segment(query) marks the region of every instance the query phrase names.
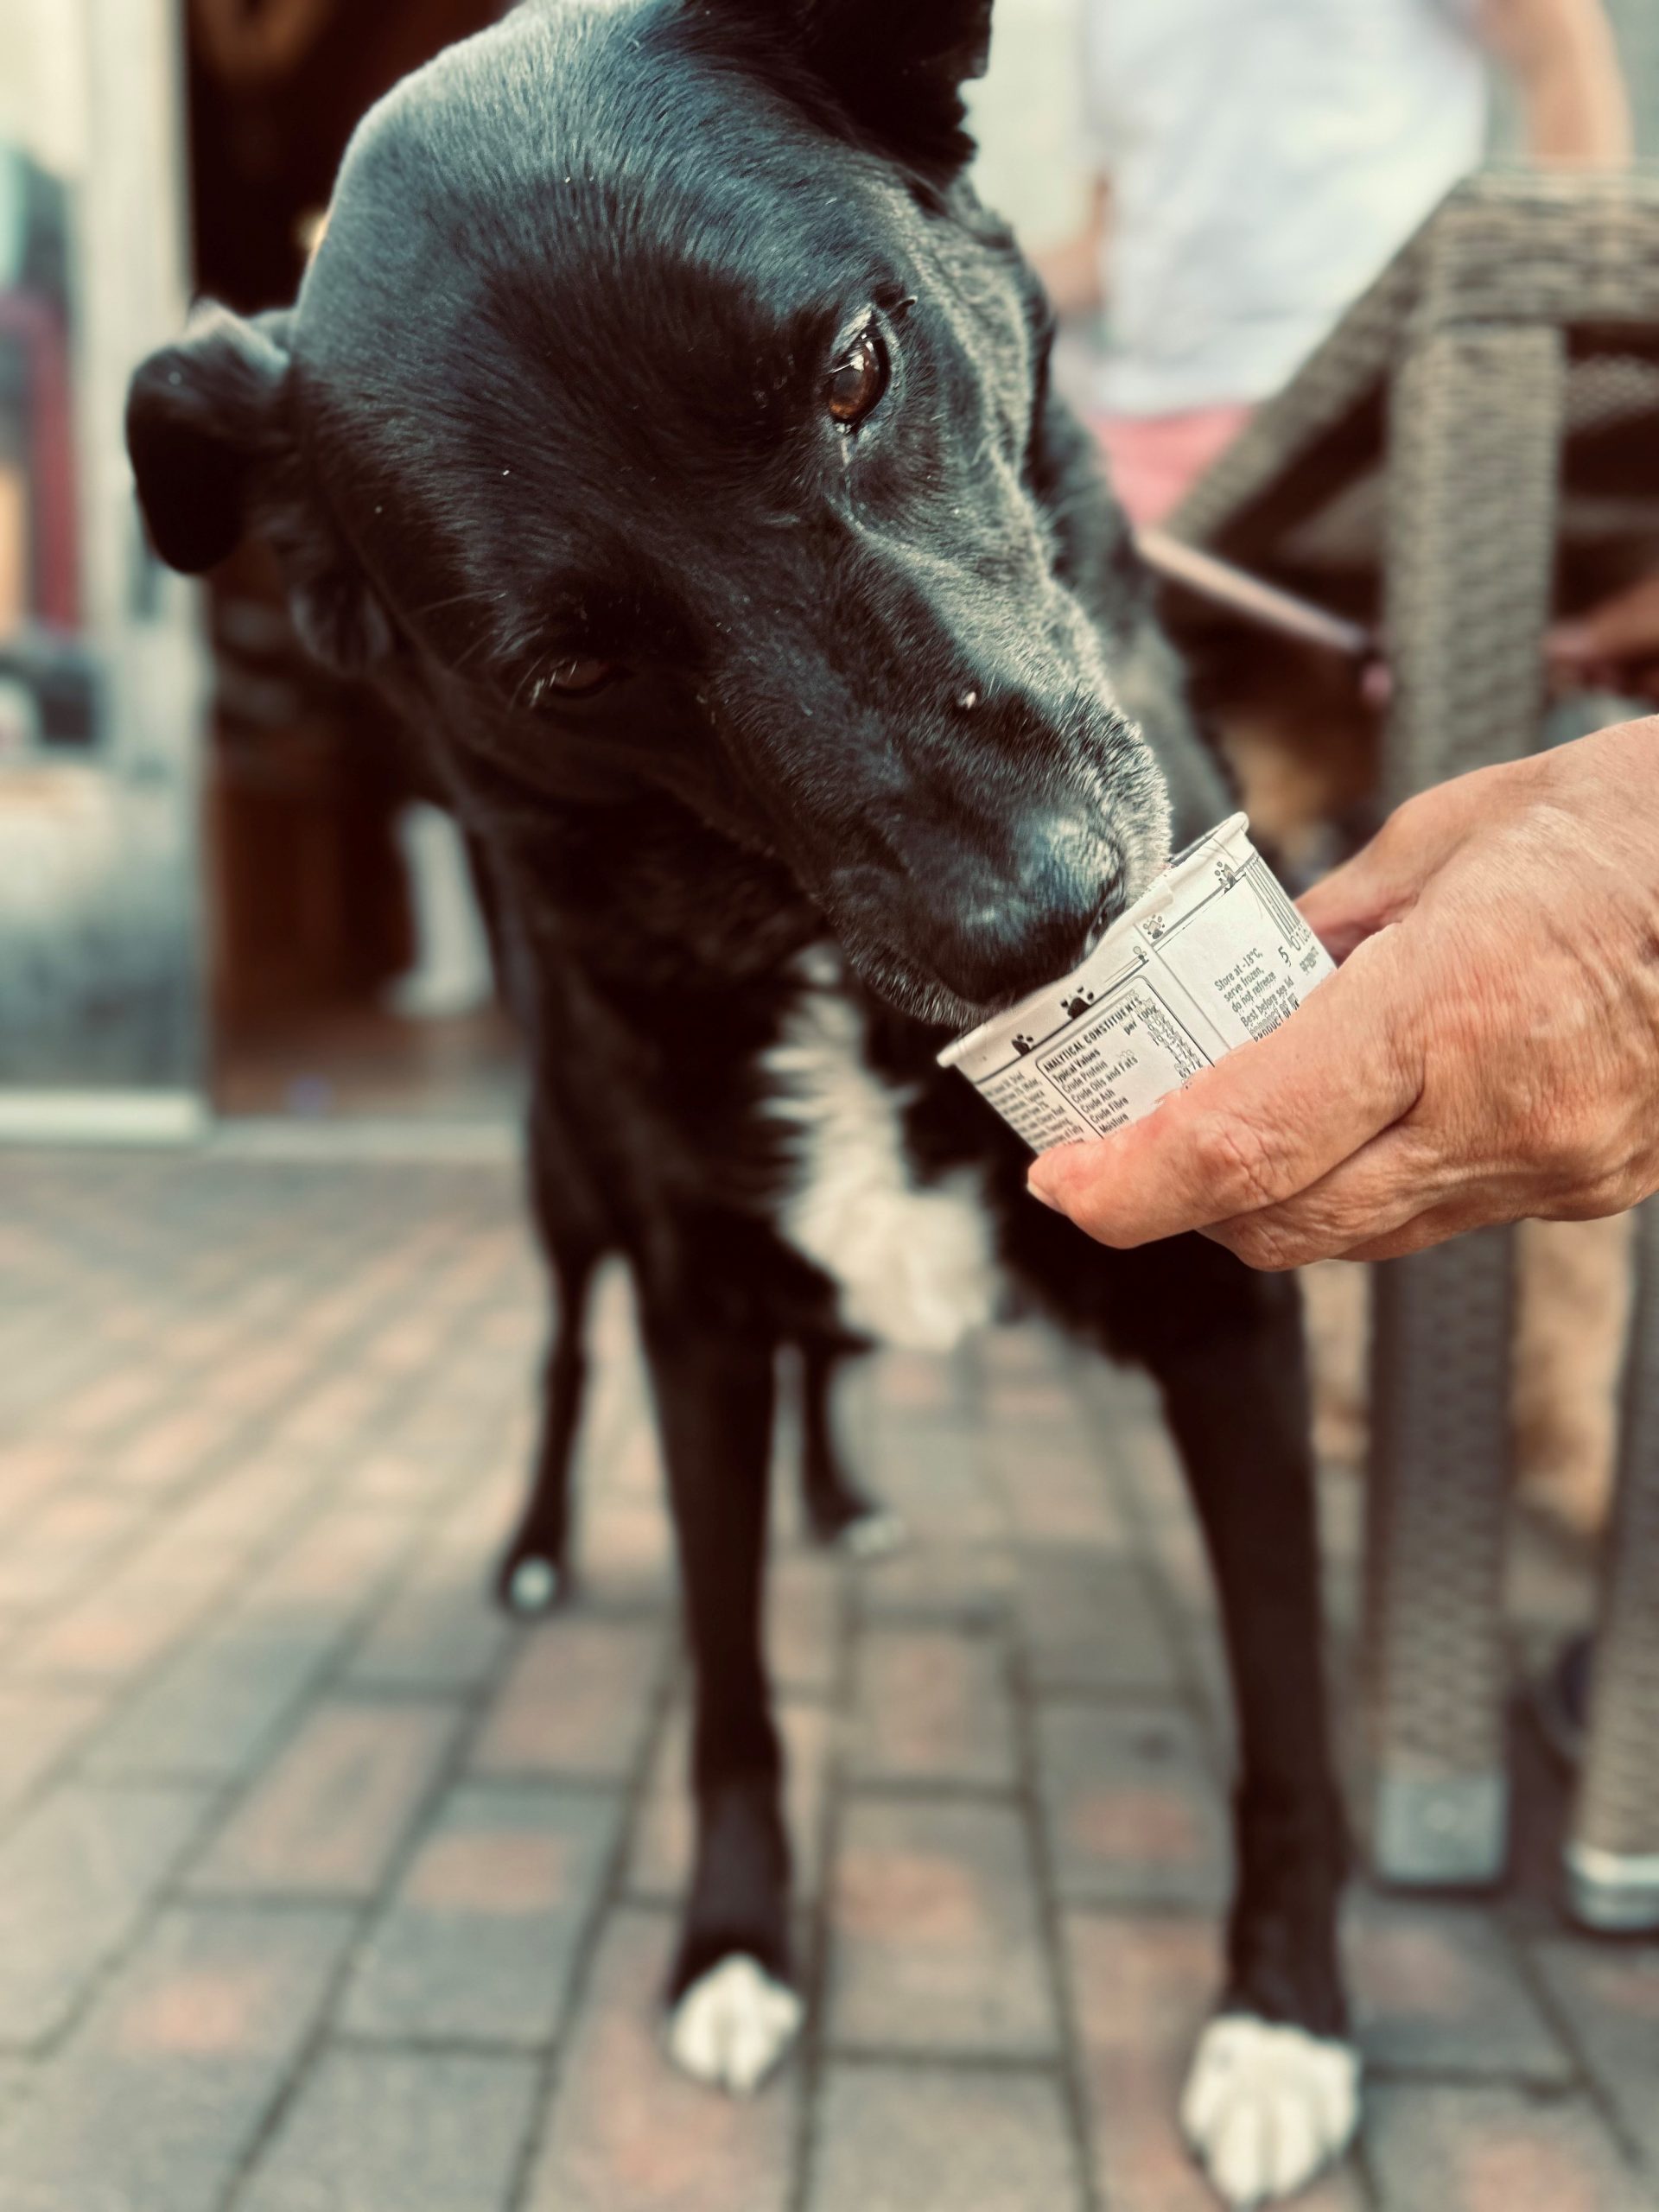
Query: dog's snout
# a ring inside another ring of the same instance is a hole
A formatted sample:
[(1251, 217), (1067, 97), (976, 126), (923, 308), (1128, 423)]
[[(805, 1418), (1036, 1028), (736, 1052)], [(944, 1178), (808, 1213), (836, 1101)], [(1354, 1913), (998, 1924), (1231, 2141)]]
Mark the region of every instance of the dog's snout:
[(1008, 1002), (1073, 971), (1097, 944), (1122, 903), (1115, 884), (1104, 890), (1098, 872), (1090, 880), (1057, 881), (1051, 870), (1027, 889), (1007, 885), (949, 918), (936, 958), (941, 978), (970, 1003), (988, 1007)]

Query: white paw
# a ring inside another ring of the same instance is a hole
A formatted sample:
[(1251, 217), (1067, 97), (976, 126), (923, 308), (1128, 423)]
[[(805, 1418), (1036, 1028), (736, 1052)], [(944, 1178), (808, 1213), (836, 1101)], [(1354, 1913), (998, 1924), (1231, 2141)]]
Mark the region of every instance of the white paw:
[(1182, 2131), (1222, 2196), (1235, 2208), (1253, 2207), (1294, 2194), (1346, 2150), (1358, 2123), (1360, 2067), (1357, 2055), (1350, 2044), (1246, 2015), (1223, 2015), (1206, 2026), (1192, 2063), (1179, 2109)]
[(524, 1617), (537, 1617), (551, 1610), (559, 1597), (561, 1585), (558, 1569), (546, 1559), (529, 1555), (517, 1565), (509, 1580), (508, 1600), (513, 1612)]
[(861, 1560), (873, 1560), (889, 1555), (903, 1546), (909, 1537), (906, 1525), (896, 1514), (880, 1510), (861, 1516), (843, 1529), (839, 1540), (842, 1548), (851, 1556)]
[(753, 1958), (734, 1955), (712, 1969), (687, 1991), (671, 2014), (668, 2031), (669, 2049), (677, 2065), (694, 2078), (741, 2096), (753, 2094), (779, 2062), (799, 2032), (804, 2009), (798, 1994), (766, 1973)]

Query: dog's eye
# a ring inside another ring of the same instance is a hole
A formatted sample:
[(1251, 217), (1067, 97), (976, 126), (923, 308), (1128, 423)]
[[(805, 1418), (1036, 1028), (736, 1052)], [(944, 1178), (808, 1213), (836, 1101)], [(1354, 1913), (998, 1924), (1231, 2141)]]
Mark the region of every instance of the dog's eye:
[(593, 695), (612, 682), (620, 672), (617, 664), (596, 658), (572, 658), (556, 664), (536, 683), (533, 700), (538, 704), (548, 697), (575, 698)]
[(869, 416), (882, 398), (889, 381), (890, 364), (886, 346), (878, 333), (868, 329), (861, 333), (830, 370), (826, 393), (827, 408), (835, 423), (844, 431), (855, 430)]

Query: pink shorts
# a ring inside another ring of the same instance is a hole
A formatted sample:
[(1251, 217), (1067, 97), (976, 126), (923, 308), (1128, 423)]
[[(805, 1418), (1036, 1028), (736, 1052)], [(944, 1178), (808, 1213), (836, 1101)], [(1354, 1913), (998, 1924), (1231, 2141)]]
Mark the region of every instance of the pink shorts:
[(1240, 403), (1212, 406), (1161, 416), (1137, 416), (1097, 413), (1090, 420), (1105, 454), (1114, 488), (1132, 523), (1150, 524), (1163, 521), (1189, 489), (1248, 423), (1254, 410), (1250, 404)]

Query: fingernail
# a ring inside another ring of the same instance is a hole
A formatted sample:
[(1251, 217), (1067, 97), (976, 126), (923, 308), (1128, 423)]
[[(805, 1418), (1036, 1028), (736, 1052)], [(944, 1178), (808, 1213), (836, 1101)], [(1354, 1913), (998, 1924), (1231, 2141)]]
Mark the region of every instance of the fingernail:
[(1579, 658), (1589, 650), (1592, 641), (1591, 632), (1586, 626), (1577, 623), (1568, 622), (1556, 625), (1546, 632), (1544, 643), (1547, 654), (1569, 658)]
[(1057, 1201), (1033, 1176), (1028, 1178), (1027, 1188), (1029, 1195), (1050, 1210), (1057, 1212), (1063, 1211)]

